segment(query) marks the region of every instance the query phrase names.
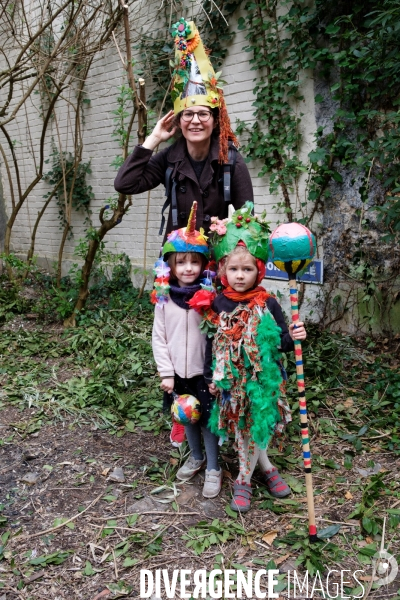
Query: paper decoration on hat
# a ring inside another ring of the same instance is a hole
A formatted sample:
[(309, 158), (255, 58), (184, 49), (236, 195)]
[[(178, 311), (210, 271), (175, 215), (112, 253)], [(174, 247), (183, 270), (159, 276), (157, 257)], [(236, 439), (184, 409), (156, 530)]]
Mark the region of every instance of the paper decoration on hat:
[(194, 252), (202, 254), (207, 258), (209, 257), (209, 248), (207, 244), (207, 238), (204, 234), (202, 229), (199, 231), (196, 230), (196, 221), (197, 201), (194, 200), (190, 214), (187, 227), (172, 231), (168, 236), (166, 242), (163, 247), (162, 252), (164, 258), (168, 257), (169, 254), (177, 252), (183, 253), (190, 252)]
[(229, 139), (238, 148), (239, 143), (231, 127), (230, 121), (225, 102), (222, 86), (225, 82), (220, 78), (221, 71), (215, 73), (209, 58), (205, 50), (199, 33), (194, 22), (182, 18), (170, 28), (175, 44), (175, 62), (171, 62), (171, 66), (174, 68), (171, 95), (175, 114), (194, 106), (207, 106), (211, 108), (219, 108), (218, 124), (220, 132), (219, 137), (220, 146), (218, 159), (220, 164), (228, 164), (228, 143)]
[(193, 21), (189, 22), (182, 18), (172, 26), (172, 35), (175, 41), (175, 58), (172, 90), (171, 94), (174, 105), (175, 114), (193, 106), (201, 106), (220, 107), (220, 94), (218, 90), (218, 78), (216, 74), (206, 53), (198, 31)]
[(182, 425), (188, 425), (196, 423), (201, 418), (201, 404), (199, 400), (193, 396), (188, 394), (184, 394), (178, 395), (173, 393), (174, 400), (171, 409), (171, 413), (175, 422), (176, 422)]
[(168, 301), (168, 297), (170, 289), (169, 281), (170, 273), (170, 268), (167, 262), (160, 258), (154, 263), (153, 272), (155, 276), (154, 287), (150, 295), (150, 299), (151, 303), (155, 305), (159, 308), (162, 308)]
[(212, 223), (209, 230), (213, 232), (210, 241), (214, 251), (217, 262), (232, 252), (239, 242), (243, 242), (252, 256), (266, 262), (268, 257), (268, 239), (270, 231), (268, 224), (264, 219), (263, 216), (259, 217), (252, 214), (253, 208), (253, 203), (247, 201), (244, 206), (233, 213), (231, 218), (220, 221), (215, 217), (211, 218)]
[(292, 222), (283, 224), (277, 227), (270, 236), (269, 247), (270, 252), (269, 258), (279, 269), (288, 273), (290, 279), (305, 268), (312, 260), (316, 251), (316, 241), (314, 236), (307, 227), (301, 224)]

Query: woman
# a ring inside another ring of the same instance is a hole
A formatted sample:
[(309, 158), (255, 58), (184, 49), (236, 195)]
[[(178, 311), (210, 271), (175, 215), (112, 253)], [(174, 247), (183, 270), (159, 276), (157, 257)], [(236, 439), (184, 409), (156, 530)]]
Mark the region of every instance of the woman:
[[(139, 194), (165, 183), (166, 175), (169, 169), (169, 189), (172, 206), (168, 218), (166, 232), (186, 226), (193, 202), (198, 202), (197, 221), (199, 227), (203, 227), (206, 233), (209, 229), (211, 216), (217, 216), (222, 219), (228, 216), (228, 205), (226, 188), (227, 181), (223, 171), (230, 171), (230, 201), (237, 210), (247, 201), (253, 201), (252, 183), (247, 167), (233, 144), (237, 140), (231, 129), (222, 92), (195, 25), (182, 19), (172, 27), (175, 39), (177, 67), (175, 71), (172, 93), (175, 108), (158, 121), (153, 131), (142, 145), (137, 146), (121, 167), (115, 180), (115, 190), (125, 194)], [(182, 135), (175, 143), (154, 155), (153, 151), (163, 142), (169, 141), (179, 128)], [(228, 143), (232, 157), (229, 161), (231, 168), (223, 166), (228, 163)], [(176, 211), (174, 205), (174, 196), (176, 200)]]

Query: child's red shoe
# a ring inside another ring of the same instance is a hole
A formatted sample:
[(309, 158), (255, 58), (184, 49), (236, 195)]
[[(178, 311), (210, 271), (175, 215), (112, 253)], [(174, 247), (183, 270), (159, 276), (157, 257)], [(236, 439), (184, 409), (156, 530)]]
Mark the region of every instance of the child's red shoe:
[(267, 487), (269, 492), (273, 497), (278, 498), (283, 498), (291, 494), (291, 492), (289, 487), (276, 468), (275, 466), (271, 469), (266, 471), (263, 475), (263, 480)]
[(186, 438), (185, 432), (185, 428), (184, 426), (173, 421), (172, 427), (170, 435), (170, 440), (172, 445), (179, 448), (185, 440)]
[(250, 484), (244, 483), (240, 483), (236, 481), (233, 488), (234, 492), (234, 495), (231, 502), (230, 507), (233, 511), (243, 513), (250, 511), (251, 506), (252, 488)]

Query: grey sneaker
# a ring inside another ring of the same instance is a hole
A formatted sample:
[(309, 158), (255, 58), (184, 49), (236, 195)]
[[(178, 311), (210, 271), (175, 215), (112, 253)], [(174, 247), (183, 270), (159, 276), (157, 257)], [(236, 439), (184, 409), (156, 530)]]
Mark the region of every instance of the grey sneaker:
[(204, 465), (206, 461), (206, 457), (200, 460), (196, 460), (191, 454), (186, 461), (178, 471), (176, 477), (180, 480), (185, 481), (191, 479), (195, 474), (201, 470)]
[(206, 498), (212, 498), (217, 497), (221, 489), (222, 483), (222, 469), (218, 470), (220, 471), (215, 470), (205, 471), (205, 478), (202, 495)]

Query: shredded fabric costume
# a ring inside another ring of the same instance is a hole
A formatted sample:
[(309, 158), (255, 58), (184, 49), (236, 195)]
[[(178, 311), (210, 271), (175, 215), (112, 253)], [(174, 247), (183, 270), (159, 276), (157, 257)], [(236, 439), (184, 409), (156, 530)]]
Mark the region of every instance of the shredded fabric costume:
[(265, 449), (272, 437), (281, 435), (285, 426), (291, 419), (290, 410), (285, 395), (285, 385), (280, 364), (281, 329), (276, 323), (267, 306), (267, 301), (270, 296), (263, 288), (258, 288), (258, 292), (254, 294), (248, 303), (239, 302), (232, 312), (223, 311), (218, 314), (209, 310), (205, 318), (218, 327), (212, 340), (213, 368), (213, 379), (218, 389), (217, 400), (213, 408), (209, 423), (210, 430), (224, 439), (230, 433), (234, 434), (239, 456), (240, 470), (240, 478), (244, 481), (252, 469), (250, 464), (256, 448)]

